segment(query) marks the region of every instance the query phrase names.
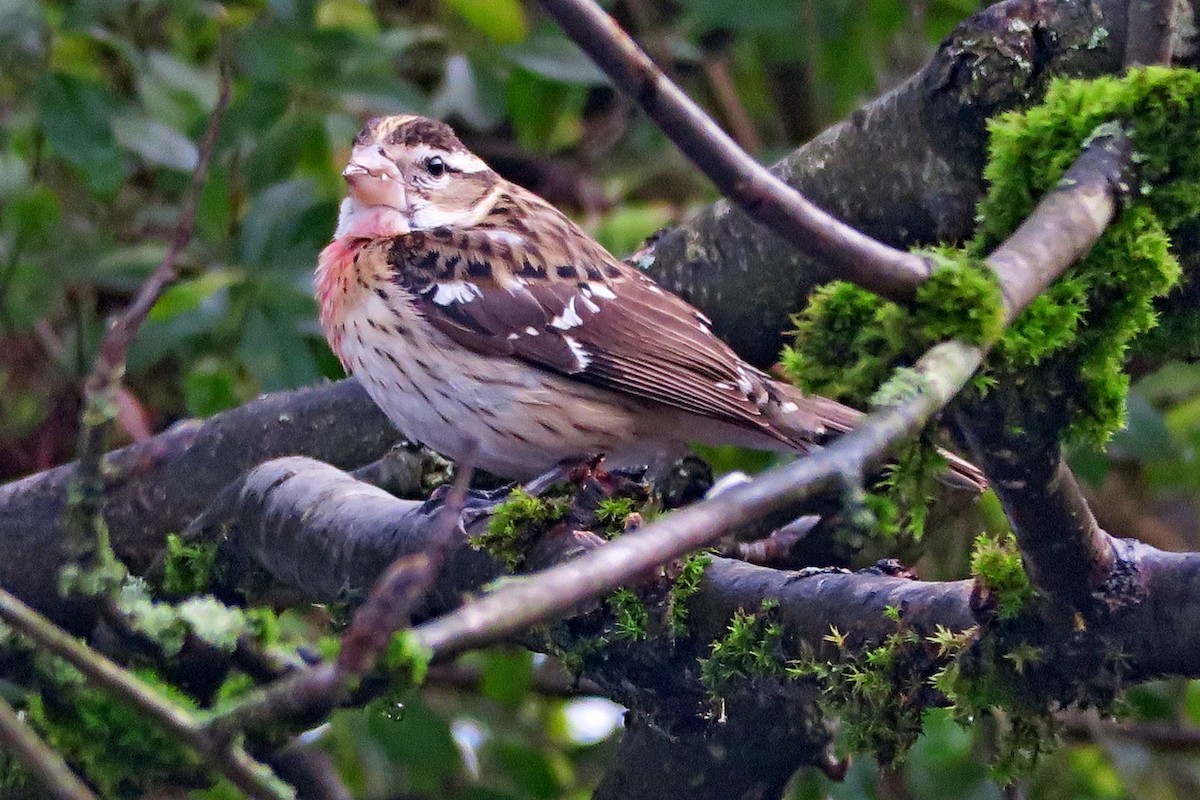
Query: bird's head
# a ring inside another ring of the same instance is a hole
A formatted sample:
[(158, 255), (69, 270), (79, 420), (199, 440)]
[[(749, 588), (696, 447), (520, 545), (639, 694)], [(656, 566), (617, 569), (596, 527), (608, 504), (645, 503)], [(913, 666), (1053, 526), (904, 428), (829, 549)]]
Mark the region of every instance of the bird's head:
[(449, 126), (441, 122), (414, 115), (397, 115), (369, 120), (355, 138), (349, 162), (343, 173), (348, 186), (348, 195), (342, 203), (335, 238), (386, 238), (441, 226), (454, 227), (471, 226), (488, 213), (498, 191), (499, 176), (462, 144)]

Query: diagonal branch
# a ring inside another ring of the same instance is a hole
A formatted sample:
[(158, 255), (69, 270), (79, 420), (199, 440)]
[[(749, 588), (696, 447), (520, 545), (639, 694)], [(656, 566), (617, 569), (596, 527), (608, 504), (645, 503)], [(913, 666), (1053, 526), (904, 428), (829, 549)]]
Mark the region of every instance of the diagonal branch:
[(205, 729), (187, 710), (171, 702), (115, 663), (82, 643), (27, 606), (4, 589), (0, 589), (0, 620), (44, 650), (62, 659), (77, 669), (90, 684), (106, 690), (114, 697), (136, 709), (201, 756), (233, 784), (255, 800), (289, 800), (293, 796), (267, 768), (251, 759), (239, 745), (227, 746), (207, 736)]
[(0, 748), (17, 760), (41, 783), (48, 795), (58, 800), (96, 800), (96, 797), (70, 768), (59, 754), (39, 738), (35, 731), (26, 724), (7, 701), (0, 697)]
[(625, 32), (593, 0), (542, 0), (542, 5), (627, 95), (636, 100), (680, 150), (713, 181), (724, 196), (805, 253), (824, 262), (833, 274), (890, 299), (903, 300), (911, 298), (917, 286), (929, 275), (930, 267), (922, 258), (880, 243), (827, 214), (747, 154), (677, 86), (673, 84)]
[[(769, 515), (798, 512), (800, 502), (850, 476), (858, 476), (928, 421), (952, 399), (981, 364), (986, 350), (956, 341), (933, 346), (914, 366), (922, 381), (913, 399), (872, 414), (857, 428), (827, 448), (719, 496), (673, 514), (636, 533), (499, 591), (415, 630), (422, 643), (440, 655), (478, 646), (564, 613), (583, 601), (613, 591), (634, 576), (708, 545), (738, 526)], [(1130, 161), (1131, 149), (1125, 133), (1118, 128), (1108, 135), (1098, 137), (1085, 150), (1057, 190), (1044, 198), (1026, 222), (988, 258), (1004, 289), (1006, 323), (1010, 321), (1047, 286), (1088, 250), (1114, 216), (1123, 181), (1117, 180)], [(1080, 232), (1065, 236), (1064, 224), (1080, 224)]]
[[(1030, 418), (1040, 412), (1027, 408), (1002, 387), (958, 414), (974, 457), (988, 475), (1015, 532), (1032, 582), (1047, 596), (1074, 608), (1084, 608), (1090, 593), (1108, 578), (1116, 562), (1113, 541), (1098, 525), (1073, 475), (1064, 463), (1054, 420)], [(1041, 291), (1035, 287), (1048, 284), (1051, 274), (1044, 265), (1055, 260), (1074, 261), (1083, 256), (1116, 215), (1121, 198), (1130, 191), (1126, 173), (1132, 162), (1132, 145), (1126, 133), (1117, 127), (1094, 137), (1054, 191), (1044, 198), (1026, 222), (987, 260), (1000, 278), (1008, 322)]]

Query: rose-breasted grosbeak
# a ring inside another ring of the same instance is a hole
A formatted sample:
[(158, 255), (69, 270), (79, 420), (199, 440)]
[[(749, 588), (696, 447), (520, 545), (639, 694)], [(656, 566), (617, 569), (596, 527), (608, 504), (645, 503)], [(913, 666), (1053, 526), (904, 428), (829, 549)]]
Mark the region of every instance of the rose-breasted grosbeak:
[[(804, 452), (825, 436), (852, 428), (861, 413), (836, 402), (804, 394), (748, 365), (711, 331), (707, 316), (609, 253), (562, 213), (534, 194), (502, 178), (463, 146), (447, 124), (421, 117), (404, 115), (372, 120), (356, 137), (344, 176), (349, 186), (332, 243), (321, 254), (315, 280), (322, 326), (335, 353), (405, 436), (455, 459), (473, 451), (475, 465), (508, 479), (528, 479), (570, 460), (605, 454), (607, 466), (664, 466), (687, 450), (684, 443), (736, 444), (759, 449)], [(952, 468), (977, 485), (983, 481), (974, 466), (956, 460)]]

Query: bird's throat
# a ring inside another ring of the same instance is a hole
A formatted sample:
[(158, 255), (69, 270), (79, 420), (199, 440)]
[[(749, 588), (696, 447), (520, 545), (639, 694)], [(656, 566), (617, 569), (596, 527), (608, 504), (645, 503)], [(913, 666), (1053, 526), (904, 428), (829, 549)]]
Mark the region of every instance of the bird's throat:
[(355, 284), (354, 276), (356, 255), (368, 240), (359, 238), (341, 237), (333, 240), (320, 254), (314, 278), (314, 287), (319, 306), (319, 320), (331, 347), (335, 354), (342, 358), (341, 345), (344, 332), (343, 318), (345, 304), (351, 289)]

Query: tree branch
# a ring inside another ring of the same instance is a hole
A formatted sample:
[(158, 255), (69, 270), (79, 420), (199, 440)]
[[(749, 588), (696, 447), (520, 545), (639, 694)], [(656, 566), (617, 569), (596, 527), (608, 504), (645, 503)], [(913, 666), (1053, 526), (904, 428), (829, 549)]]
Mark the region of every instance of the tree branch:
[[(856, 111), (852, 117), (827, 129), (771, 169), (814, 203), (865, 234), (897, 248), (966, 240), (975, 230), (975, 208), (984, 191), (982, 176), (988, 141), (986, 122), (997, 113), (1037, 103), (1053, 75), (1092, 77), (1121, 71), (1125, 47), (1127, 0), (1009, 0), (992, 6), (960, 24), (919, 72), (895, 90)], [(821, 263), (799, 253), (786, 239), (767, 232), (727, 201), (722, 199), (687, 222), (662, 234), (653, 245), (630, 259), (662, 285), (686, 297), (714, 320), (714, 329), (742, 355), (761, 367), (772, 364), (778, 357), (791, 314), (803, 307), (811, 290), (833, 277)], [(1195, 63), (1196, 54), (1175, 53), (1175, 63)]]
[[(1108, 578), (1116, 563), (1111, 539), (1097, 525), (1074, 477), (1063, 462), (1059, 443), (1060, 421), (1047, 418), (1044, 409), (1032, 409), (1002, 386), (958, 414), (973, 454), (989, 478), (1015, 531), (1031, 582), (1049, 598), (1077, 610), (1087, 606), (1091, 593)], [(1120, 200), (1129, 192), (1128, 172), (1133, 148), (1125, 131), (1116, 127), (1094, 137), (1054, 190), (1041, 201), (1033, 213), (987, 260), (1000, 279), (1008, 323), (1048, 285), (1063, 263), (1073, 263), (1085, 254), (1117, 213)]]
[(60, 755), (39, 738), (37, 734), (23, 721), (7, 701), (0, 697), (0, 749), (22, 764), (29, 773), (40, 782), (49, 795), (59, 800), (98, 800), (86, 785), (71, 770)]
[(896, 301), (909, 299), (930, 271), (930, 266), (918, 256), (883, 245), (819, 209), (746, 153), (676, 85), (672, 83), (624, 31), (592, 0), (542, 0), (542, 5), (628, 96), (637, 101), (681, 151), (714, 182), (724, 196), (803, 252), (825, 264), (828, 272)]
[(1125, 66), (1170, 64), (1178, 0), (1129, 0), (1129, 25), (1125, 53)]
[(0, 589), (0, 620), (47, 652), (59, 657), (77, 669), (89, 683), (103, 689), (152, 720), (179, 741), (198, 753), (233, 784), (255, 800), (292, 800), (292, 795), (267, 768), (251, 759), (239, 745), (227, 746), (209, 739), (203, 726), (184, 709), (172, 703), (115, 663), (85, 645), (24, 604), (4, 589)]
[[(184, 530), (227, 484), (265, 459), (300, 453), (338, 466), (355, 467), (384, 455), (399, 437), (395, 430), (355, 380), (269, 395), (201, 422), (185, 422), (151, 439), (111, 453), (106, 462), (121, 479), (108, 485), (103, 513), (118, 556), (135, 572), (144, 572), (162, 550), (168, 533)], [(69, 489), (79, 470), (77, 461), (0, 487), (0, 537), (7, 557), (0, 559), (0, 584), (63, 624), (86, 627), (88, 617), (81, 605), (62, 598), (58, 592), (58, 572), (66, 559), (64, 519)]]

